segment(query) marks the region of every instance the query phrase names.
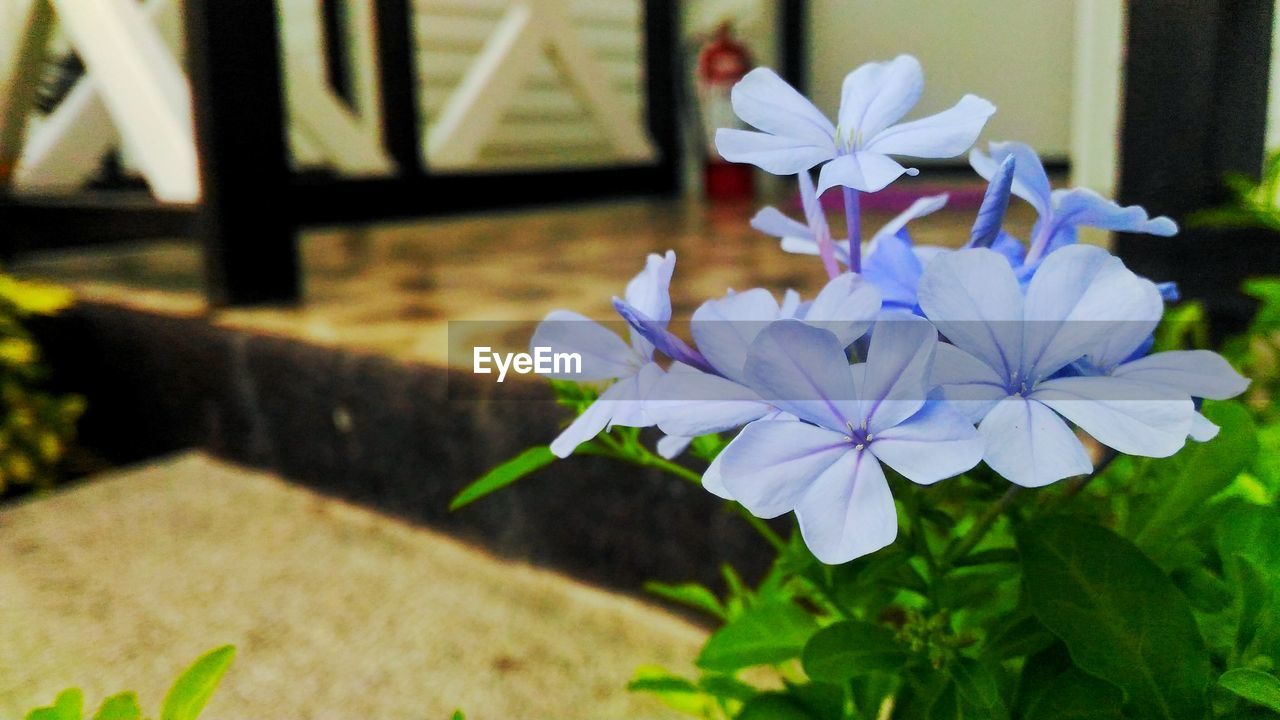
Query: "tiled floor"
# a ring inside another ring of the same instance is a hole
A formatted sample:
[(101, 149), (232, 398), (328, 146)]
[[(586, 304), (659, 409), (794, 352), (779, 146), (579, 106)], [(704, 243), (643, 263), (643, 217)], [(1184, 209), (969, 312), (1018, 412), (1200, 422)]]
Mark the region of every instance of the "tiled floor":
[[(460, 347), (463, 333), (485, 332), (491, 345), (524, 347), (530, 323), (555, 308), (569, 308), (597, 318), (612, 318), (610, 300), (643, 264), (645, 253), (674, 249), (679, 257), (673, 289), (676, 318), (687, 318), (702, 300), (725, 293), (726, 288), (768, 287), (778, 292), (789, 286), (811, 294), (824, 278), (817, 259), (781, 253), (774, 241), (747, 226), (756, 204), (712, 205), (690, 200), (640, 200), (562, 206), (314, 231), (303, 238), (305, 298), (300, 307), (241, 309), (213, 313), (212, 322), (435, 364), (446, 363), (449, 344)], [(17, 272), (68, 283), (85, 298), (180, 314), (204, 314), (198, 251), (193, 245), (175, 242), (70, 252), (26, 259), (15, 266)], [(946, 209), (911, 225), (915, 242), (954, 245), (967, 239), (974, 208)], [(1010, 228), (1024, 236), (1034, 217), (1024, 203), (1010, 206)], [(881, 211), (863, 219), (868, 234), (891, 216)], [(833, 230), (842, 232), (843, 219), (832, 215)], [(461, 323), (483, 321), (483, 329)]]

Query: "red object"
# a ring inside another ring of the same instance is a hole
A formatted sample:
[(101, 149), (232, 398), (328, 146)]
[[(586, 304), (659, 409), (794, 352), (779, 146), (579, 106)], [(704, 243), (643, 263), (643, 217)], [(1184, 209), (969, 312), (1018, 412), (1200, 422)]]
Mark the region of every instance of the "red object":
[(715, 150), (714, 135), (717, 128), (734, 127), (740, 124), (732, 110), (730, 96), (732, 88), (754, 65), (750, 51), (733, 37), (731, 23), (725, 22), (720, 25), (712, 39), (703, 47), (698, 56), (697, 75), (700, 110), (707, 150), (704, 171), (706, 198), (714, 200), (741, 200), (753, 198), (755, 192), (754, 173), (751, 166), (726, 162)]

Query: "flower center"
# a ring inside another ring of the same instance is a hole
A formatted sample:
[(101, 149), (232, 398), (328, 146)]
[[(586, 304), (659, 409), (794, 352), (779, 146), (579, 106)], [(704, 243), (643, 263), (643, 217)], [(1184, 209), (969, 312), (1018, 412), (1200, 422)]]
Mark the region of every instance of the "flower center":
[(847, 421), (847, 427), (850, 433), (844, 437), (845, 441), (855, 446), (855, 450), (863, 450), (873, 441), (874, 437), (867, 429), (867, 422), (864, 418), (856, 428), (852, 420)]
[(860, 130), (856, 128), (845, 128), (837, 127), (836, 132), (836, 136), (838, 148), (842, 153), (849, 154), (857, 151), (862, 144), (864, 139)]

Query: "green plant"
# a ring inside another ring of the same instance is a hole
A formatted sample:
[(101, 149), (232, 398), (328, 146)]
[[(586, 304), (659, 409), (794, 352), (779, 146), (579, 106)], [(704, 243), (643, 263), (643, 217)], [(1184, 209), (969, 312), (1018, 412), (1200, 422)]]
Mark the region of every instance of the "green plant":
[(1232, 195), (1231, 202), (1222, 206), (1198, 211), (1190, 216), (1189, 223), (1194, 226), (1227, 228), (1232, 227), (1252, 227), (1280, 230), (1280, 149), (1270, 153), (1264, 163), (1261, 181), (1256, 183), (1249, 176), (1234, 173), (1226, 176), (1225, 182)]
[[(628, 685), (696, 718), (751, 720), (878, 720), (1122, 718), (1179, 720), (1272, 718), (1280, 709), (1280, 424), (1270, 403), (1249, 407), (1237, 402), (1210, 402), (1202, 410), (1222, 430), (1213, 441), (1190, 445), (1172, 459), (1106, 456), (1094, 473), (1039, 490), (1011, 488), (988, 470), (976, 469), (954, 480), (925, 488), (891, 476), (901, 530), (896, 544), (843, 565), (827, 566), (814, 559), (797, 532), (753, 517), (735, 502), (725, 505), (752, 525), (777, 556), (765, 578), (750, 585), (726, 564), (722, 590), (695, 584), (648, 584), (651, 594), (698, 611), (718, 625), (697, 657), (698, 675), (685, 678), (658, 667), (640, 667)], [(615, 426), (576, 451), (664, 471), (697, 485), (701, 470), (662, 458), (642, 444), (642, 430)], [(535, 447), (489, 473), (459, 493), (453, 507), (461, 508), (549, 464), (551, 454)], [(1191, 347), (1207, 340), (1202, 311), (1190, 304), (1167, 317), (1156, 342), (1163, 351)], [(595, 399), (583, 385), (554, 383), (560, 402), (580, 412)], [(725, 443), (718, 435), (695, 439), (690, 453), (703, 464), (712, 461)], [(1280, 310), (1270, 294), (1263, 315)], [(1230, 345), (1248, 350), (1246, 337)]]
[(68, 306), (72, 299), (68, 291), (56, 286), (18, 280), (0, 273), (0, 494), (13, 485), (47, 486), (52, 484), (84, 408), (83, 398), (75, 395), (55, 395), (39, 389), (46, 372), (40, 364), (39, 348), (23, 323), (32, 316), (55, 314)]
[[(196, 720), (219, 684), (235, 655), (235, 648), (229, 645), (214, 649), (197, 659), (173, 684), (163, 701), (158, 720)], [(82, 720), (84, 716), (83, 692), (79, 689), (71, 688), (60, 693), (52, 705), (30, 711), (25, 720)], [(111, 696), (103, 701), (91, 720), (140, 720), (144, 718), (136, 693), (127, 691)]]

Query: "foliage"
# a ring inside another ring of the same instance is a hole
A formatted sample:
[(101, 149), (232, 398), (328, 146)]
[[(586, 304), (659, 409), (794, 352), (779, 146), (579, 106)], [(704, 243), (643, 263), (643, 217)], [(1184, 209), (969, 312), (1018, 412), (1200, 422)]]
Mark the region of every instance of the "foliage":
[(54, 314), (71, 303), (69, 291), (55, 286), (22, 281), (0, 274), (0, 494), (13, 485), (47, 486), (53, 482), (57, 468), (74, 436), (76, 424), (84, 409), (83, 398), (73, 395), (54, 395), (39, 389), (44, 373), (40, 363), (39, 349), (23, 322), (33, 316)]
[(1261, 180), (1257, 182), (1246, 175), (1234, 173), (1226, 176), (1225, 181), (1232, 196), (1231, 201), (1223, 206), (1200, 211), (1192, 215), (1190, 220), (1193, 225), (1226, 228), (1236, 227), (1280, 230), (1280, 149), (1271, 152), (1265, 160)]
[[(657, 667), (639, 668), (629, 686), (693, 717), (712, 719), (833, 720), (1148, 718), (1167, 720), (1265, 717), (1280, 710), (1280, 485), (1276, 456), (1280, 422), (1271, 403), (1206, 402), (1204, 413), (1222, 428), (1217, 438), (1165, 459), (1118, 457), (1088, 476), (1039, 490), (1011, 489), (989, 470), (977, 469), (956, 480), (925, 487), (891, 477), (902, 531), (895, 545), (844, 565), (826, 566), (815, 560), (794, 530), (786, 537), (731, 503), (778, 554), (769, 573), (752, 587), (726, 566), (724, 588), (650, 583), (648, 589), (659, 598), (697, 610), (717, 625), (697, 659), (698, 675), (684, 678)], [(701, 472), (661, 458), (643, 445), (639, 429), (614, 427), (577, 450), (662, 469), (696, 484)], [(1192, 304), (1168, 316), (1156, 343), (1163, 350), (1197, 346), (1208, 336), (1202, 314)], [(494, 472), (459, 495), (473, 501), (543, 466), (518, 457), (491, 482)], [(563, 403), (581, 410), (595, 397), (578, 386), (556, 384)], [(702, 464), (713, 459), (725, 441), (709, 435), (693, 442), (693, 454)], [(1269, 296), (1255, 332), (1280, 305), (1278, 293)], [(1231, 346), (1251, 353), (1256, 332)]]
[[(214, 649), (197, 659), (174, 683), (164, 699), (158, 720), (197, 720), (234, 658), (235, 648), (229, 645)], [(71, 688), (59, 694), (52, 705), (30, 711), (25, 720), (82, 720), (85, 716), (82, 690)], [(112, 696), (103, 701), (91, 720), (141, 720), (145, 717), (134, 692), (127, 691)]]

